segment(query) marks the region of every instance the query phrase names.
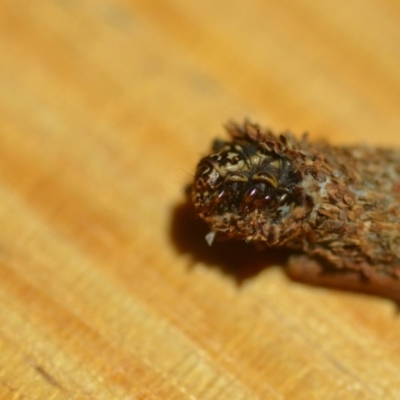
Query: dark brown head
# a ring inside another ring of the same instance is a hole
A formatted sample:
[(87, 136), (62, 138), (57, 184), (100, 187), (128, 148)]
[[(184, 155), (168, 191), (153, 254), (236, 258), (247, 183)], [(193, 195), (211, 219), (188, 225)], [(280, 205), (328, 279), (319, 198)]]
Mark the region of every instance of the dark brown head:
[(261, 213), (269, 217), (270, 221), (278, 219), (285, 213), (287, 213), (291, 205), (295, 200), (295, 188), (299, 179), (288, 159), (271, 151), (264, 150), (255, 140), (235, 139), (231, 142), (215, 141), (213, 148), (213, 153), (201, 159), (197, 167), (194, 183), (192, 187), (192, 199), (200, 216), (207, 219), (218, 216), (230, 219), (242, 219), (254, 212)]

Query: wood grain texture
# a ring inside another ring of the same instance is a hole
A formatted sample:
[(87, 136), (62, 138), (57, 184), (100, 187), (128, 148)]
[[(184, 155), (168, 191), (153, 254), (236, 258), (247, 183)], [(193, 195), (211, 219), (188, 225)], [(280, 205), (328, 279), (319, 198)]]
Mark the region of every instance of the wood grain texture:
[(306, 130), (314, 137), (325, 137), (336, 143), (364, 142), (400, 147), (400, 3), (394, 0), (316, 1), (309, 0), (251, 1), (204, 0), (200, 2), (181, 0), (36, 0), (0, 0), (0, 399), (400, 399), (400, 322), (395, 305), (388, 300), (310, 287), (290, 281), (280, 267), (286, 255), (263, 255), (244, 245), (222, 244), (208, 248), (204, 241), (204, 227), (192, 220), (184, 202), (183, 188), (190, 180), (195, 164), (227, 120), (248, 117), (278, 129), (289, 128), (299, 134)]

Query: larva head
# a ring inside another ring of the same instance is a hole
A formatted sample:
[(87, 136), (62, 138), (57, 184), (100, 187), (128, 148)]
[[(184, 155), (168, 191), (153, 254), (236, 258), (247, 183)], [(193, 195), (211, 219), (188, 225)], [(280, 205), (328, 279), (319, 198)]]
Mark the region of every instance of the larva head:
[(230, 224), (240, 221), (245, 224), (253, 220), (255, 216), (272, 224), (286, 216), (296, 202), (296, 185), (299, 180), (298, 176), (294, 171), (288, 158), (260, 146), (256, 141), (245, 138), (237, 138), (231, 142), (215, 141), (213, 148), (213, 153), (201, 159), (197, 167), (194, 183), (192, 187), (192, 200), (200, 216), (208, 221), (215, 229), (229, 231)]

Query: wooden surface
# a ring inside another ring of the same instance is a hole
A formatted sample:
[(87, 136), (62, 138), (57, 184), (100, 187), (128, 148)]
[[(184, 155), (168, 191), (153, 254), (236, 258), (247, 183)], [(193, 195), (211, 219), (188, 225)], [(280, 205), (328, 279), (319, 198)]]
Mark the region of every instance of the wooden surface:
[(262, 255), (246, 245), (221, 244), (208, 248), (204, 240), (205, 228), (193, 219), (184, 202), (183, 187), (190, 181), (195, 164), (228, 119), (241, 120), (246, 117), (278, 129), (289, 128), (299, 134), (307, 129), (313, 138), (325, 137), (336, 143), (364, 142), (400, 147), (400, 1), (390, 0), (321, 1), (307, 0), (260, 1), (112, 0), (0, 0), (0, 399), (400, 399), (400, 319), (395, 305), (388, 300), (306, 286), (289, 280), (280, 266), (285, 263), (285, 254)]

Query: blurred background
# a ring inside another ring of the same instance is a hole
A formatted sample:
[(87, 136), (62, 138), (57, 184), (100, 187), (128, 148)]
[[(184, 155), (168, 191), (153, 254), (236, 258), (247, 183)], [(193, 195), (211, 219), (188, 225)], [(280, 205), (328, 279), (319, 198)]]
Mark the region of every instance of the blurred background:
[[(0, 259), (0, 394), (2, 398), (189, 399), (395, 399), (400, 397), (400, 325), (390, 300), (312, 288), (289, 281), (280, 267), (287, 255), (264, 256), (241, 244), (206, 247), (203, 229), (185, 207), (184, 186), (190, 182), (197, 162), (215, 137), (224, 135), (223, 125), (229, 120), (242, 121), (245, 117), (279, 131), (288, 129), (299, 135), (307, 130), (313, 139), (324, 138), (335, 144), (364, 143), (383, 146), (400, 146), (400, 2), (396, 0), (280, 0), (206, 0), (200, 1), (178, 0), (0, 0)], [(242, 272), (227, 271), (232, 265)]]

